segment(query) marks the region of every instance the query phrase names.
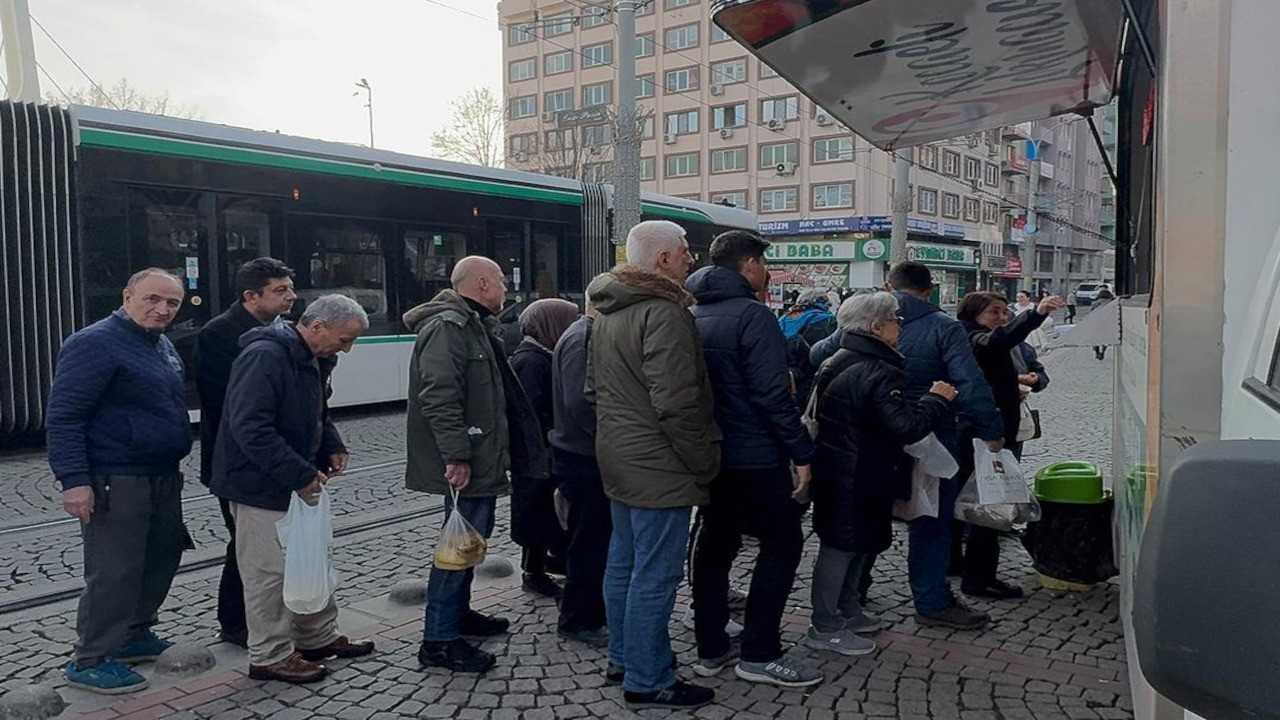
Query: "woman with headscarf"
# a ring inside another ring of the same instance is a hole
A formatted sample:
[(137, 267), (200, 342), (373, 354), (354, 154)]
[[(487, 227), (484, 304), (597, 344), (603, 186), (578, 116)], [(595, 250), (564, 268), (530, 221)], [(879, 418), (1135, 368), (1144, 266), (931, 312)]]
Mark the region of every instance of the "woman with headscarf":
[[(563, 591), (547, 574), (548, 556), (562, 557), (567, 540), (556, 516), (554, 504), (554, 479), (539, 480), (524, 476), (520, 468), (512, 467), (511, 538), (522, 547), (523, 588), (528, 591), (558, 599)], [(549, 298), (535, 301), (522, 312), (519, 319), (523, 338), (510, 360), (511, 366), (532, 404), (542, 428), (544, 441), (553, 424), (552, 377), (552, 354), (556, 343), (566, 330), (578, 317), (578, 307), (568, 300)]]

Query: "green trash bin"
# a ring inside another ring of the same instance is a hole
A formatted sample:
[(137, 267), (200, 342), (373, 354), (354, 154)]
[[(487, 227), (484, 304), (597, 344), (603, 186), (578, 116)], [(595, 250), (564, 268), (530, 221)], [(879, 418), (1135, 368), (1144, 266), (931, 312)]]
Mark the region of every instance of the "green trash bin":
[(1102, 474), (1095, 464), (1083, 461), (1053, 463), (1035, 474), (1035, 493), (1042, 510), (1041, 520), (1029, 525), (1023, 541), (1044, 586), (1053, 589), (1085, 590), (1116, 575), (1112, 543), (1113, 497), (1104, 489)]

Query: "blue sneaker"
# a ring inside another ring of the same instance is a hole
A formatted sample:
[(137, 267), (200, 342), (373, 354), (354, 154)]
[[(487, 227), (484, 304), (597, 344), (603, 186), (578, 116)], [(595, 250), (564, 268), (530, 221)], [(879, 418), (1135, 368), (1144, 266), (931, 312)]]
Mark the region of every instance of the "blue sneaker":
[(137, 639), (122, 646), (110, 654), (110, 658), (119, 663), (136, 663), (153, 661), (166, 650), (172, 647), (172, 643), (159, 638), (153, 633), (148, 631)]
[(68, 685), (92, 692), (111, 695), (135, 692), (148, 687), (148, 680), (139, 674), (113, 660), (106, 660), (98, 666), (82, 669), (77, 668), (74, 660), (67, 665), (65, 675)]

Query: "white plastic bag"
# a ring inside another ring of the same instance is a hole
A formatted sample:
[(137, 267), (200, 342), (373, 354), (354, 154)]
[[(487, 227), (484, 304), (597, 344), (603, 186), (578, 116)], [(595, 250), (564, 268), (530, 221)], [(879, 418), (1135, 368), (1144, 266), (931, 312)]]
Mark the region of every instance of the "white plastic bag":
[(939, 510), (939, 477), (928, 473), (923, 460), (918, 460), (913, 463), (912, 480), (912, 494), (909, 500), (897, 500), (894, 504), (894, 516), (902, 520), (908, 521), (923, 517), (937, 517)]
[(976, 525), (1006, 531), (1010, 530), (1016, 525), (1040, 520), (1041, 508), (1030, 493), (1016, 459), (1008, 449), (993, 454), (981, 440), (974, 440), (975, 472), (961, 490), (956, 502), (954, 514), (955, 519)]
[(434, 558), (435, 567), (444, 570), (460, 571), (480, 565), (485, 558), (487, 550), (487, 541), (466, 519), (457, 509), (458, 491), (451, 486), (452, 508), (439, 537)]
[(922, 471), (937, 478), (949, 478), (955, 475), (959, 470), (959, 464), (933, 432), (921, 440), (904, 447), (904, 451), (909, 455), (920, 462), (916, 464), (922, 467)]
[(293, 492), (287, 514), (276, 523), (277, 534), (285, 555), (283, 598), (285, 606), (296, 614), (312, 614), (325, 609), (339, 581), (330, 561), (330, 551), (333, 541), (330, 496), (323, 487), (315, 505), (308, 503)]

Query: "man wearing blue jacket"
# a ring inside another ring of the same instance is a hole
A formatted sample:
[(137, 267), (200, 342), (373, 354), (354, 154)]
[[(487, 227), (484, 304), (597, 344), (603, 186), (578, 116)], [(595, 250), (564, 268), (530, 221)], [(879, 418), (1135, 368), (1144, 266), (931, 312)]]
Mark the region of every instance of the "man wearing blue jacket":
[(154, 659), (172, 644), (157, 637), (151, 630), (177, 570), (186, 537), (182, 526), (180, 461), (189, 453), (193, 441), (186, 407), (183, 365), (170, 340), (162, 334), (179, 312), (185, 293), (178, 279), (162, 269), (149, 268), (132, 275), (124, 290), (122, 307), (109, 316), (71, 335), (61, 347), (48, 405), (47, 442), (50, 466), (62, 489), (64, 510), (81, 521), (85, 586), (80, 598), (74, 658), (66, 668), (68, 685), (103, 694), (129, 693), (145, 688), (148, 680), (125, 665)]
[[(700, 509), (691, 570), (695, 626), (699, 659), (693, 670), (707, 677), (736, 662), (735, 673), (744, 680), (790, 687), (804, 687), (821, 682), (822, 674), (783, 654), (780, 639), (780, 624), (803, 548), (801, 520), (805, 507), (798, 501), (808, 483), (814, 446), (800, 419), (799, 407), (791, 394), (786, 340), (772, 312), (756, 298), (769, 277), (763, 256), (770, 243), (747, 231), (729, 231), (715, 238), (710, 247), (711, 266), (696, 271), (685, 284), (698, 303), (692, 309), (714, 395), (714, 416), (723, 434), (720, 474), (712, 482), (710, 503)], [(739, 662), (726, 631), (728, 615), (728, 575), (744, 533), (757, 537), (761, 544), (748, 595)], [(790, 464), (796, 464), (797, 479), (793, 485)]]
[[(991, 391), (974, 356), (969, 339), (960, 323), (929, 301), (934, 289), (931, 270), (918, 262), (903, 262), (894, 266), (887, 281), (899, 303), (903, 323), (897, 350), (906, 357), (907, 397), (920, 397), (928, 391), (933, 381), (941, 379), (953, 384), (958, 390), (959, 423), (970, 427), (994, 452), (1003, 446), (1004, 427)], [(971, 610), (953, 596), (946, 576), (951, 554), (950, 525), (958, 489), (955, 479), (941, 479), (939, 490), (939, 518), (924, 517), (911, 521), (908, 558), (909, 576), (919, 624), (972, 630), (984, 626), (990, 619), (985, 613)], [(813, 347), (810, 360), (816, 366), (839, 350), (839, 331)], [(954, 424), (935, 434), (955, 457), (973, 449), (957, 447), (958, 430)]]

